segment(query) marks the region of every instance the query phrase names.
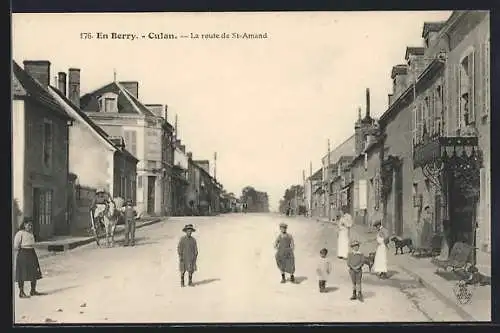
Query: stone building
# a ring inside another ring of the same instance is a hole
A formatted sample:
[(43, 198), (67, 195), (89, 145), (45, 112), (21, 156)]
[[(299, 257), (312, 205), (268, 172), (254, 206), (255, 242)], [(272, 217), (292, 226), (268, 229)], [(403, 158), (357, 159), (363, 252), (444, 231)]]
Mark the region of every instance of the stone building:
[(17, 204), (19, 210), (17, 223), (21, 222), (24, 217), (33, 218), (34, 234), (37, 241), (48, 239), (55, 235), (69, 235), (70, 227), (67, 211), (68, 167), (69, 145), (69, 128), (74, 120), (48, 91), (50, 83), (50, 61), (24, 61), (24, 70), (13, 60), (12, 67), (12, 89), (13, 93), (12, 112), (12, 169), (13, 199)]
[[(138, 161), (126, 148), (122, 137), (111, 137), (91, 120), (77, 105), (79, 101), (78, 96), (72, 102), (67, 96), (67, 90), (66, 73), (60, 72), (58, 76), (58, 87), (49, 87), (48, 91), (57, 102), (64, 108), (66, 112), (74, 118), (73, 124), (69, 130), (69, 171), (71, 175), (69, 180), (70, 184), (68, 191), (68, 217), (70, 221), (72, 233), (77, 235), (80, 231), (84, 232), (89, 226), (88, 206), (83, 204), (81, 191), (87, 191), (91, 192), (102, 186), (109, 188), (112, 196), (127, 199), (133, 199), (136, 195), (136, 165)], [(79, 75), (79, 69), (70, 69), (70, 75)]]
[(370, 91), (366, 88), (366, 112), (364, 117), (361, 116), (361, 109), (358, 110), (358, 119), (355, 124), (354, 133), (355, 146), (354, 155), (348, 168), (350, 168), (352, 180), (349, 191), (353, 194), (349, 196), (352, 201), (348, 206), (351, 207), (351, 213), (356, 224), (372, 225), (375, 220), (381, 219), (380, 212), (379, 180), (380, 178), (380, 151), (379, 128), (378, 121), (371, 116), (370, 103)]
[[(163, 189), (162, 185), (166, 171), (162, 164), (162, 146), (163, 126), (165, 119), (165, 114), (159, 115), (154, 113), (139, 101), (139, 83), (135, 81), (118, 82), (114, 81), (80, 97), (80, 107), (92, 120), (111, 136), (123, 137), (127, 148), (139, 161), (137, 165), (136, 195), (135, 202), (139, 209), (148, 215), (161, 215), (165, 214), (162, 204)], [(72, 82), (70, 76), (70, 94), (77, 94), (81, 92), (72, 90), (73, 86), (79, 86), (79, 82)]]
[[(429, 88), (423, 92), (414, 116), (414, 179), (416, 190), (424, 202), (428, 201), (433, 207), (435, 224), (438, 231), (442, 220), (449, 220), (453, 241), (465, 241), (488, 253), (491, 247), (490, 190), (490, 61), (490, 20), (489, 13), (485, 11), (454, 11), (448, 20), (439, 26), (426, 24), (423, 35), (426, 41), (425, 59), (428, 63), (426, 68), (420, 76), (427, 79)], [(437, 66), (442, 73), (443, 87), (439, 88), (439, 75), (434, 75)], [(425, 192), (425, 187), (430, 187), (429, 191)], [(439, 89), (444, 90), (439, 95)]]

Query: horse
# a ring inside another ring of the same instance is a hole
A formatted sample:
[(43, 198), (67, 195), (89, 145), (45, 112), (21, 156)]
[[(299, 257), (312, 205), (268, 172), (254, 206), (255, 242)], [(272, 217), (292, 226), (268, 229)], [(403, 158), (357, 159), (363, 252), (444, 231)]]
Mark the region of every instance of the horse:
[(100, 216), (105, 229), (106, 237), (106, 243), (108, 247), (114, 247), (114, 234), (118, 221), (122, 216), (121, 209), (123, 205), (123, 199), (119, 197), (112, 199), (107, 205), (102, 204), (98, 204), (94, 212), (94, 217)]

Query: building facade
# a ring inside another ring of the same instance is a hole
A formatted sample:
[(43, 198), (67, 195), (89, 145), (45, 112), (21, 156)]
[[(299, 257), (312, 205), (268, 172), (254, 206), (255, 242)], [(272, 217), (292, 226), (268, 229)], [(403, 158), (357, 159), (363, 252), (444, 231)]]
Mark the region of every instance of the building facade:
[[(164, 117), (156, 115), (138, 100), (139, 83), (135, 81), (112, 82), (81, 97), (80, 101), (82, 110), (99, 126), (111, 136), (123, 137), (127, 148), (139, 161), (137, 165), (136, 194), (135, 203), (139, 209), (148, 215), (163, 215), (165, 210), (162, 206), (164, 189), (162, 185), (165, 173), (162, 158), (162, 142)], [(70, 78), (69, 87), (73, 86)]]
[(12, 133), (13, 137), (12, 158), (13, 198), (17, 203), (20, 214), (19, 223), (25, 216), (33, 219), (34, 233), (36, 241), (48, 239), (55, 235), (67, 235), (70, 231), (70, 226), (67, 214), (67, 205), (69, 138), (69, 129), (73, 120), (47, 90), (50, 84), (50, 61), (24, 61), (24, 69), (13, 61), (12, 75), (13, 95), (12, 124)]
[[(449, 220), (451, 229), (452, 241), (464, 241), (488, 253), (491, 247), (490, 192), (490, 146), (490, 48), (489, 13), (485, 11), (455, 11), (447, 21), (434, 31), (424, 33), (428, 47), (425, 53), (426, 58), (432, 59), (437, 58), (444, 63), (443, 94), (436, 97), (436, 89), (426, 91), (415, 111), (415, 126), (414, 154), (416, 181), (423, 179), (432, 188), (428, 195), (428, 202), (439, 204), (440, 209), (435, 209), (438, 230), (440, 221)], [(436, 59), (427, 66), (435, 66)]]

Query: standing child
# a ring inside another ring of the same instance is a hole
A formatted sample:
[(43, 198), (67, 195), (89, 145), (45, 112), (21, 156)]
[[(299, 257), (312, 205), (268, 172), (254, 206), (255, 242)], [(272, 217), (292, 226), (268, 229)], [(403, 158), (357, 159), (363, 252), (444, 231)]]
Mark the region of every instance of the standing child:
[(135, 246), (135, 236), (136, 222), (135, 217), (136, 219), (137, 214), (136, 210), (133, 208), (131, 200), (127, 200), (126, 205), (123, 209), (125, 221), (125, 242), (124, 246), (129, 246), (129, 240), (131, 246)]
[(185, 287), (185, 281), (184, 279), (186, 270), (188, 273), (188, 285), (193, 287), (192, 277), (193, 273), (198, 269), (196, 264), (198, 253), (197, 243), (194, 237), (192, 237), (192, 232), (196, 231), (192, 224), (188, 224), (181, 230), (187, 234), (182, 236), (178, 244), (179, 267), (181, 275), (181, 287)]
[(355, 300), (357, 299), (362, 302), (363, 300), (361, 283), (362, 279), (362, 269), (364, 261), (364, 256), (359, 250), (361, 244), (357, 241), (353, 241), (351, 244), (351, 252), (348, 254), (347, 263), (349, 269), (349, 273), (352, 281), (353, 287), (353, 291), (352, 295), (351, 300)]
[(320, 252), (320, 259), (316, 270), (318, 275), (319, 281), (319, 291), (322, 293), (326, 292), (326, 282), (331, 271), (331, 263), (329, 259), (327, 257), (328, 251), (326, 248), (322, 248)]
[(280, 233), (277, 238), (274, 245), (276, 252), (275, 257), (277, 266), (281, 272), (281, 283), (285, 283), (286, 281), (285, 273), (290, 274), (290, 281), (295, 284), (294, 272), (295, 274), (294, 241), (292, 235), (287, 232), (288, 225), (285, 223), (280, 223)]

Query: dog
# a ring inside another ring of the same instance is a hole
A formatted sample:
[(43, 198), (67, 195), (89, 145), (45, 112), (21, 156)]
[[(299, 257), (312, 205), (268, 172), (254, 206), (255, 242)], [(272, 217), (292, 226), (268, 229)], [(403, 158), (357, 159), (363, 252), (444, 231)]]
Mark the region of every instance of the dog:
[(368, 266), (371, 273), (372, 269), (372, 268), (374, 264), (375, 254), (375, 252), (371, 252), (367, 255), (369, 256), (364, 256), (364, 259), (363, 264)]
[(414, 253), (415, 250), (413, 246), (412, 240), (409, 238), (402, 238), (398, 236), (392, 236), (390, 240), (394, 243), (396, 251), (395, 255), (397, 255), (399, 250), (400, 251), (402, 255), (404, 253), (403, 248), (406, 247), (409, 249), (409, 253)]

